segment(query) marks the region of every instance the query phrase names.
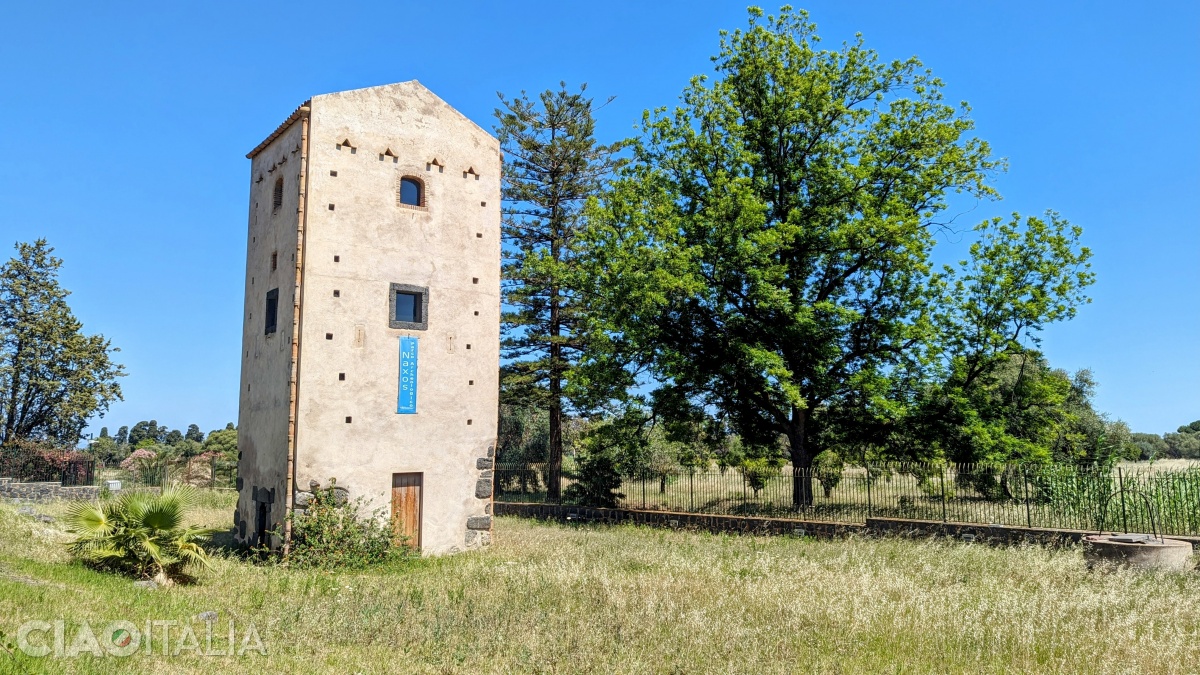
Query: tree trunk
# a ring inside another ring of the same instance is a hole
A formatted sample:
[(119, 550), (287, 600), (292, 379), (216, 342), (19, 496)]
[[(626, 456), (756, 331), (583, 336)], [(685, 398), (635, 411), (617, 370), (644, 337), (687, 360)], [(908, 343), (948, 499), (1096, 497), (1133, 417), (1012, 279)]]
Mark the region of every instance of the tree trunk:
[[(562, 358), (562, 349), (558, 339), (561, 333), (561, 327), (559, 317), (560, 304), (557, 286), (551, 288), (550, 297), (550, 333), (551, 337), (549, 367), (549, 482), (547, 487), (549, 500), (556, 503), (561, 502), (562, 446), (562, 392), (561, 388)], [(557, 259), (558, 247), (552, 246), (552, 253)]]
[(790, 455), (793, 468), (793, 481), (792, 500), (793, 508), (798, 510), (802, 508), (813, 504), (813, 485), (812, 466), (814, 454), (807, 446), (805, 437), (807, 417), (807, 409), (794, 408), (792, 412), (789, 429), (787, 433), (790, 449)]
[(552, 376), (550, 384), (551, 398), (549, 414), (549, 459), (548, 494), (551, 501), (556, 502), (561, 501), (562, 447), (562, 425), (561, 384), (557, 376)]
[(16, 439), (15, 435), (17, 412), (17, 400), (20, 389), (21, 369), (22, 365), (20, 362), (23, 349), (23, 342), (18, 339), (11, 361), (11, 384), (3, 429), (3, 434), (0, 438), (0, 443), (8, 443)]

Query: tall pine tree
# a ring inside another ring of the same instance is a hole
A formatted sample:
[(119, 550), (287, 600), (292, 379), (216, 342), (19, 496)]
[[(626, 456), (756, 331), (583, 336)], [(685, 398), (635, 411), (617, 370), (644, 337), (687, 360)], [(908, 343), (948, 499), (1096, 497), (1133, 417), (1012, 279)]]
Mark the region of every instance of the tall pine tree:
[(497, 131), (505, 156), (503, 185), (504, 301), (502, 355), (508, 361), (501, 381), (506, 402), (534, 405), (549, 411), (549, 497), (554, 500), (560, 499), (563, 415), (572, 399), (572, 373), (587, 337), (586, 314), (578, 292), (577, 238), (581, 227), (580, 213), (587, 199), (597, 194), (615, 165), (620, 144), (600, 145), (594, 137), (593, 100), (585, 96), (586, 85), (571, 93), (562, 82), (558, 90), (545, 90), (532, 101), (523, 91), (519, 97), (506, 98), (500, 93), (501, 107), (496, 110)]
[(62, 263), (43, 239), (30, 243), (18, 243), (16, 256), (0, 267), (0, 446), (21, 439), (48, 439), (68, 445), (76, 444), (89, 418), (106, 411), (111, 401), (122, 399), (117, 378), (124, 374), (122, 367), (111, 360), (111, 353), (117, 350), (101, 335), (85, 335), (65, 300), (69, 293), (59, 285), (57, 275)]

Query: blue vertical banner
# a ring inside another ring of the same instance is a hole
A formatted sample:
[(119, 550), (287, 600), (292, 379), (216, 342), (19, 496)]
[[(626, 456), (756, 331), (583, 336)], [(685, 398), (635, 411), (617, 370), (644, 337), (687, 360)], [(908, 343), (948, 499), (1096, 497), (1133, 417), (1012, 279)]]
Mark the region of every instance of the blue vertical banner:
[(399, 365), (397, 414), (415, 414), (417, 410), (417, 379), (418, 357), (418, 339), (413, 337), (399, 337)]

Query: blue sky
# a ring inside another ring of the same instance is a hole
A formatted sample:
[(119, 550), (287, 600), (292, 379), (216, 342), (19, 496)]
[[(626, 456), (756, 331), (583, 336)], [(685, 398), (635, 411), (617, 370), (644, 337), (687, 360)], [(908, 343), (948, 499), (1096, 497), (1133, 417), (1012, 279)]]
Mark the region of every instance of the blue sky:
[[(12, 242), (46, 236), (65, 262), (62, 280), (87, 331), (105, 333), (122, 351), (125, 396), (93, 430), (151, 419), (181, 429), (194, 422), (207, 431), (236, 419), (249, 161), (243, 156), (305, 99), (317, 93), (417, 79), (484, 127), (490, 128), (497, 95), (586, 81), (596, 97), (619, 97), (600, 113), (599, 134), (605, 140), (628, 136), (644, 108), (673, 104), (691, 75), (710, 72), (720, 30), (745, 26), (745, 2), (611, 2), (143, 3), (10, 3), (0, 11), (6, 31), (0, 49), (0, 251), (7, 259)], [(1011, 166), (996, 182), (1004, 201), (980, 204), (965, 220), (1054, 209), (1085, 228), (1084, 241), (1095, 251), (1093, 301), (1073, 322), (1048, 329), (1043, 346), (1054, 366), (1092, 369), (1100, 383), (1097, 406), (1141, 431), (1160, 433), (1200, 417), (1200, 2), (808, 2), (807, 7), (830, 47), (861, 33), (887, 59), (917, 55), (945, 81), (948, 100), (969, 100), (981, 135)]]

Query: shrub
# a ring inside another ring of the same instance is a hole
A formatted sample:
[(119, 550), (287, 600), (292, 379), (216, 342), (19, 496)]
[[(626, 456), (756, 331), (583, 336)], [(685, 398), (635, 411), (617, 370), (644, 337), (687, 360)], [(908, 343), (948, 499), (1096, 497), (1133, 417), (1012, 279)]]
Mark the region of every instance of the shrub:
[(825, 494), (825, 498), (829, 499), (833, 494), (833, 490), (842, 480), (842, 472), (846, 465), (842, 460), (842, 456), (831, 450), (827, 450), (813, 458), (813, 475), (821, 484), (821, 489)]
[(336, 488), (336, 479), (331, 479), (327, 488), (317, 488), (304, 511), (298, 510), (291, 514), (291, 546), (287, 561), (289, 565), (302, 568), (343, 569), (358, 569), (385, 562), (410, 549), (398, 548), (395, 544), (404, 545), (408, 542), (394, 534), (380, 508), (364, 515), (364, 499), (346, 500)]
[(120, 468), (134, 474), (138, 481), (147, 484), (153, 484), (159, 482), (166, 461), (156, 452), (146, 448), (136, 450), (128, 457), (120, 463)]
[(739, 467), (747, 483), (756, 496), (766, 485), (769, 479), (780, 475), (779, 469), (781, 465), (780, 461), (762, 457), (744, 459)]
[(564, 493), (564, 498), (567, 502), (580, 505), (609, 508), (616, 508), (619, 500), (626, 496), (618, 491), (622, 483), (622, 478), (610, 453), (603, 451), (589, 451), (580, 455), (574, 477), (574, 482), (567, 487)]
[(164, 586), (189, 578), (184, 571), (195, 564), (208, 565), (207, 556), (201, 544), (209, 539), (217, 530), (183, 524), (185, 512), (196, 504), (197, 493), (188, 486), (164, 488), (159, 494), (148, 492), (125, 492), (115, 499), (101, 502), (76, 502), (69, 507), (65, 520), (68, 531), (79, 536), (67, 546), (70, 553), (88, 565), (95, 568), (127, 574), (141, 578), (153, 578)]
[(72, 449), (56, 448), (51, 442), (20, 439), (7, 444), (0, 449), (0, 475), (20, 481), (61, 481), (73, 462), (90, 458), (87, 454)]

